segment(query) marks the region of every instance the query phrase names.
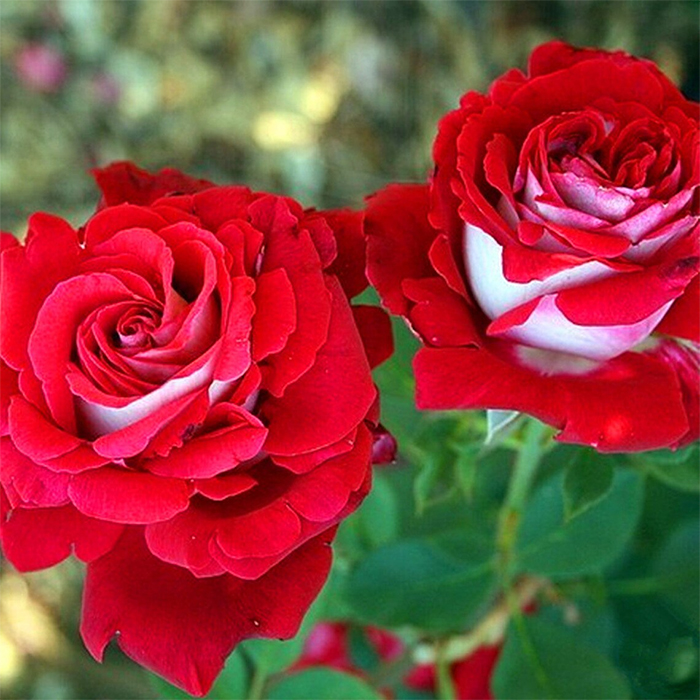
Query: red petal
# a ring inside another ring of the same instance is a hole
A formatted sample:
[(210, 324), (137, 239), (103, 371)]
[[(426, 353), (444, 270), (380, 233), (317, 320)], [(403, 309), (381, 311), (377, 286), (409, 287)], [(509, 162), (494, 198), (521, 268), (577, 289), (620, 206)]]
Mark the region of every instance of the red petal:
[(630, 452), (661, 448), (676, 444), (688, 431), (688, 421), (678, 376), (665, 362), (646, 355), (630, 352), (603, 364), (594, 371), (580, 375), (544, 376), (535, 370), (509, 362), (482, 348), (424, 348), (419, 351), (414, 361), (417, 389), (417, 406), (422, 409), (454, 409), (497, 408), (527, 412), (560, 429), (559, 440), (591, 445), (603, 452)]
[(66, 372), (72, 356), (77, 328), (81, 321), (95, 308), (114, 302), (131, 299), (132, 294), (115, 276), (102, 273), (93, 273), (72, 278), (58, 284), (44, 302), (39, 312), (29, 343), (29, 354), (37, 376), (44, 384), (44, 392), (54, 418), (59, 425), (71, 433), (76, 433), (74, 400), (66, 380)]
[(153, 209), (129, 204), (120, 204), (100, 211), (89, 220), (85, 228), (85, 240), (86, 246), (89, 250), (121, 231), (136, 228), (142, 228), (157, 232), (169, 223)]
[(700, 344), (700, 315), (698, 311), (700, 307), (700, 277), (696, 276), (687, 286), (684, 293), (676, 300), (654, 332), (677, 338), (690, 340)]
[(364, 213), (343, 209), (319, 212), (333, 230), (337, 244), (337, 256), (332, 264), (326, 271), (337, 276), (348, 298), (352, 298), (362, 292), (367, 286), (367, 280), (365, 274), (366, 258), (365, 241), (363, 228), (364, 218)]
[(375, 287), (387, 309), (396, 314), (405, 314), (408, 308), (401, 286), (403, 279), (425, 277), (434, 274), (426, 253), (438, 232), (428, 224), (429, 188), (424, 185), (391, 185), (374, 195), (368, 200), (365, 227), (367, 238), (368, 278)]
[(478, 336), (471, 318), (470, 311), (464, 299), (448, 288), (443, 278), (433, 277), (419, 280), (404, 280), (403, 287), (405, 296), (416, 303), (410, 311), (409, 316), (412, 327), (420, 334), (426, 344), (444, 346), (456, 346), (469, 344)]
[(294, 290), (297, 315), (296, 329), (289, 337), (282, 351), (267, 357), (264, 364), (265, 371), (263, 387), (275, 396), (280, 396), (288, 385), (297, 379), (313, 365), (318, 350), (326, 340), (331, 309), (330, 297), (325, 285), (319, 256), (308, 232), (303, 230), (298, 233), (279, 227), (270, 232), (266, 232), (267, 249), (263, 261), (263, 272), (271, 271), (279, 267), (283, 267)]
[(157, 475), (182, 479), (205, 479), (229, 470), (246, 460), (251, 459), (257, 455), (262, 447), (268, 432), (259, 419), (240, 407), (230, 404), (218, 404), (213, 411), (224, 413), (225, 425), (196, 437), (184, 443), (182, 447), (174, 449), (165, 457), (151, 459), (144, 463), (144, 467), (150, 472)]
[(192, 178), (172, 168), (166, 168), (154, 174), (148, 172), (127, 161), (113, 162), (104, 168), (94, 168), (91, 172), (102, 193), (101, 207), (115, 205), (127, 202), (134, 204), (147, 205), (164, 195), (196, 192), (213, 186), (209, 181)]
[(14, 444), (27, 456), (37, 462), (45, 464), (49, 462), (56, 471), (76, 472), (100, 466), (110, 461), (94, 452), (88, 443), (58, 428), (39, 411), (21, 396), (15, 396), (11, 402), (9, 414), (10, 430)]
[(19, 379), (19, 375), (0, 358), (0, 436), (9, 434), (9, 418), (8, 414), (11, 398), (20, 391), (18, 383)]
[(253, 300), (255, 285), (254, 281), (248, 277), (237, 277), (232, 280), (232, 299), (231, 306), (226, 319), (221, 344), (221, 352), (215, 370), (215, 379), (226, 381), (236, 379), (242, 376), (251, 363), (251, 337), (252, 319), (255, 312), (255, 306)]
[(82, 473), (73, 477), (68, 490), (71, 500), (80, 511), (86, 515), (117, 523), (142, 524), (164, 521), (187, 509), (191, 488), (184, 481), (155, 476), (150, 474), (105, 467), (100, 469)]
[(65, 506), (53, 508), (19, 508), (11, 511), (8, 519), (3, 522), (1, 530), (3, 551), (11, 563), (21, 571), (30, 571), (50, 567), (65, 559), (74, 552), (79, 559), (88, 562), (95, 560), (110, 551), (120, 536), (123, 526), (103, 522), (83, 515), (72, 506)]
[[(0, 480), (7, 491), (9, 496), (12, 491), (20, 500), (21, 504), (45, 506), (58, 506), (69, 502), (67, 489), (70, 478), (68, 474), (58, 474), (35, 463), (15, 447), (9, 438), (5, 437), (0, 440), (0, 460), (2, 467), (0, 474)], [(9, 499), (15, 505), (14, 498)]]
[(253, 320), (252, 339), (252, 350), (255, 361), (259, 361), (272, 353), (280, 352), (284, 347), (290, 335), (296, 328), (297, 307), (293, 288), (284, 268), (277, 268), (269, 272), (263, 273), (256, 279), (256, 290), (253, 298), (255, 306), (255, 315)]
[(330, 532), (325, 533), (297, 550), (260, 579), (248, 582), (226, 575), (198, 580), (185, 569), (159, 561), (147, 549), (139, 531), (127, 532), (110, 554), (89, 565), (84, 594), (81, 632), (87, 648), (99, 660), (109, 640), (118, 633), (118, 644), (128, 656), (194, 695), (205, 695), (224, 664), (225, 660), (239, 641), (249, 637), (289, 638), (296, 633), (304, 614), (326, 580), (331, 562)]
[(333, 304), (327, 341), (317, 354), (315, 364), (300, 379), (286, 389), (282, 398), (271, 397), (263, 403), (260, 410), (269, 428), (266, 450), (272, 454), (293, 455), (312, 451), (337, 442), (362, 421), (374, 400), (376, 391), (372, 381), (364, 349), (343, 291), (336, 279), (330, 276), (327, 281)]
[(2, 313), (0, 317), (0, 353), (11, 367), (18, 369), (28, 366), (27, 349), (30, 335), (40, 308), (47, 296), (58, 282), (73, 274), (79, 261), (80, 249), (76, 232), (64, 220), (45, 214), (34, 214), (29, 220), (29, 229), (25, 247), (13, 246), (4, 250), (0, 256), (0, 278), (2, 302)]
[(352, 312), (366, 351), (370, 368), (374, 368), (386, 361), (393, 353), (394, 347), (390, 317), (381, 309), (375, 306), (359, 305), (352, 307)]
[(689, 257), (681, 260), (674, 259), (648, 268), (642, 271), (618, 275), (571, 289), (558, 292), (556, 299), (556, 305), (567, 318), (577, 325), (622, 325), (636, 323), (642, 321), (669, 302), (682, 295), (689, 282), (698, 275), (699, 257)]

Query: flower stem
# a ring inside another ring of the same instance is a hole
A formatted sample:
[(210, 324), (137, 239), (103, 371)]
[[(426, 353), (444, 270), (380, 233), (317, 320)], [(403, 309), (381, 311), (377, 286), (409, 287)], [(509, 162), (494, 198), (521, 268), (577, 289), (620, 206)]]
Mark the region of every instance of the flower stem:
[(446, 652), (445, 644), (441, 642), (437, 646), (436, 673), (438, 696), (439, 700), (453, 700), (457, 697), (455, 688), (451, 673), (451, 663)]
[(500, 511), (497, 538), (497, 543), (504, 589), (510, 588), (512, 581), (512, 570), (515, 544), (524, 508), (543, 454), (542, 445), (543, 436), (547, 433), (548, 429), (545, 425), (533, 419), (526, 423), (524, 441), (522, 447), (517, 455), (505, 499)]
[(256, 666), (251, 681), (247, 696), (248, 700), (260, 700), (263, 696), (264, 691), (267, 678), (267, 674), (263, 666)]

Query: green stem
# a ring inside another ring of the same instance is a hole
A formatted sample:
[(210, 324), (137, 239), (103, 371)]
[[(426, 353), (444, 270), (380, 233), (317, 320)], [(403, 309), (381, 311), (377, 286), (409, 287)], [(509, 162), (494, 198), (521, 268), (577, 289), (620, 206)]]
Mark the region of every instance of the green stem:
[(455, 700), (457, 696), (451, 673), (451, 665), (450, 660), (445, 652), (445, 646), (443, 642), (437, 644), (436, 672), (437, 671), (437, 693), (439, 700)]
[(523, 444), (517, 455), (505, 499), (499, 515), (499, 523), (497, 541), (503, 590), (508, 604), (510, 616), (516, 633), (535, 676), (539, 684), (549, 697), (554, 697), (553, 689), (545, 670), (542, 665), (528, 631), (521, 608), (521, 604), (514, 588), (514, 570), (515, 547), (524, 509), (543, 455), (543, 439), (548, 431), (547, 426), (533, 419), (526, 424)]
[(525, 504), (533, 483), (543, 453), (542, 446), (543, 437), (548, 431), (547, 426), (533, 419), (526, 424), (524, 442), (516, 458), (504, 503), (499, 514), (499, 525), (497, 537), (497, 546), (500, 556), (504, 588), (510, 588), (512, 574), (512, 562), (517, 534)]
[(267, 680), (267, 674), (262, 666), (256, 666), (250, 685), (247, 698), (250, 700), (259, 700), (263, 698), (266, 680)]

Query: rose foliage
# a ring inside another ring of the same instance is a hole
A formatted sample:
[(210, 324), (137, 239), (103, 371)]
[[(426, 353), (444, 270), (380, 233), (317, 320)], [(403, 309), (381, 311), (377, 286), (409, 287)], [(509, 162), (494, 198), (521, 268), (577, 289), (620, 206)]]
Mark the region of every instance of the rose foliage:
[(88, 649), (99, 660), (112, 637), (129, 656), (194, 694), (205, 694), (235, 645), (246, 637), (290, 638), (329, 574), (335, 525), (360, 505), (370, 486), (370, 465), (378, 402), (369, 367), (392, 353), (389, 323), (378, 308), (350, 307), (348, 301), (365, 287), (361, 213), (304, 211), (295, 201), (238, 187), (217, 187), (168, 170), (154, 176), (123, 162), (95, 173), (104, 197), (97, 213), (79, 230), (47, 213), (32, 216), (24, 245), (6, 235), (2, 257), (2, 545), (7, 558), (21, 571), (50, 567), (73, 553), (87, 564), (81, 632)]

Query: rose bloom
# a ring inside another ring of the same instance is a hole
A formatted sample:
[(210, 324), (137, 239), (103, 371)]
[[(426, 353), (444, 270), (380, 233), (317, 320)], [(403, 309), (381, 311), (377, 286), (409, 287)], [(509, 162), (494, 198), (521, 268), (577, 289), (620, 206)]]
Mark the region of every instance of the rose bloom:
[(351, 308), (348, 299), (366, 287), (361, 212), (303, 210), (295, 201), (234, 186), (219, 188), (168, 169), (154, 176), (123, 162), (95, 173), (104, 196), (98, 212), (79, 231), (50, 214), (32, 215), (25, 245), (6, 235), (2, 255), (2, 544), (6, 557), (22, 572), (51, 566), (73, 553), (87, 564), (81, 630), (87, 648), (99, 660), (113, 636), (127, 655), (195, 695), (206, 693), (236, 643), (247, 637), (290, 638), (328, 575), (335, 525), (357, 507), (368, 491), (377, 398), (369, 367), (391, 354), (390, 326), (381, 309)]
[(425, 409), (494, 408), (527, 412), (558, 428), (561, 441), (592, 445), (601, 451), (634, 451), (683, 445), (698, 437), (699, 298), (698, 251), (700, 161), (698, 157), (698, 105), (685, 99), (653, 63), (623, 53), (574, 48), (557, 41), (538, 47), (531, 56), (527, 75), (512, 69), (493, 83), (487, 95), (466, 93), (459, 108), (443, 117), (434, 147), (435, 170), (429, 185), (391, 185), (368, 202), (369, 275), (388, 309), (405, 317), (424, 345), (414, 361), (418, 407)]

